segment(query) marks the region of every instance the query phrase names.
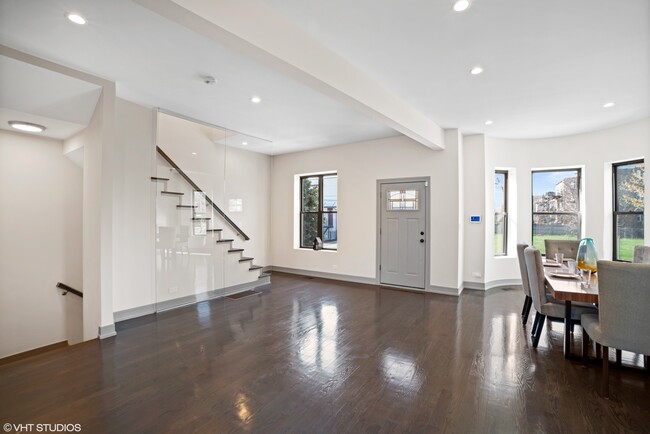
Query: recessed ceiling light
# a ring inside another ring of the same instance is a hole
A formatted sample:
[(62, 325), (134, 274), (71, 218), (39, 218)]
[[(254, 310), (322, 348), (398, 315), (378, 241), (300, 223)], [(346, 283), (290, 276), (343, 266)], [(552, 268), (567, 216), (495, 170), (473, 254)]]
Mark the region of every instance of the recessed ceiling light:
[(453, 7), (454, 11), (459, 12), (461, 12), (469, 8), (470, 4), (470, 0), (459, 0), (454, 3)]
[(603, 103), (603, 108), (609, 108), (615, 106), (615, 103), (613, 102), (608, 102), (604, 104)]
[(251, 102), (256, 104), (261, 102), (261, 98), (258, 96), (254, 96), (251, 98)]
[(193, 155), (197, 155), (197, 153), (195, 152), (190, 153)]
[(485, 123), (485, 125), (489, 125), (488, 126), (493, 124), (493, 121), (491, 120), (486, 120)]
[(66, 16), (70, 21), (76, 24), (80, 25), (84, 25), (87, 23), (86, 19), (82, 16), (76, 13), (67, 13)]
[(32, 123), (20, 121), (8, 121), (9, 125), (14, 128), (22, 131), (31, 132), (43, 132), (46, 128), (44, 126)]
[(483, 72), (483, 68), (480, 66), (474, 66), (470, 71), (471, 74), (474, 75), (478, 75), (482, 73)]
[(248, 144), (249, 143), (245, 141), (243, 142), (242, 143), (243, 146), (247, 146)]

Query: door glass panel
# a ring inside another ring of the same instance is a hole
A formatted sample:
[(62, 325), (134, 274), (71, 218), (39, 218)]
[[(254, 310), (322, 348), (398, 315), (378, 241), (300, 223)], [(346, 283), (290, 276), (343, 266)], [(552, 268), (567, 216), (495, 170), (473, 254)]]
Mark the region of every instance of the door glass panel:
[(419, 208), (418, 190), (389, 190), (387, 193), (387, 211), (417, 211)]

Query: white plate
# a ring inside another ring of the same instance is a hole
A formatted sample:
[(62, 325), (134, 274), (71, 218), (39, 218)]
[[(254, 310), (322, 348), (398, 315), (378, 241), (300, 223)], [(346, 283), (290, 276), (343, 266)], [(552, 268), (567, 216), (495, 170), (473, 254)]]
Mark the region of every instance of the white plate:
[(562, 267), (562, 265), (555, 262), (547, 262), (543, 264), (546, 267)]
[(550, 275), (554, 277), (560, 278), (575, 279), (580, 279), (580, 277), (578, 275), (566, 272), (551, 272)]

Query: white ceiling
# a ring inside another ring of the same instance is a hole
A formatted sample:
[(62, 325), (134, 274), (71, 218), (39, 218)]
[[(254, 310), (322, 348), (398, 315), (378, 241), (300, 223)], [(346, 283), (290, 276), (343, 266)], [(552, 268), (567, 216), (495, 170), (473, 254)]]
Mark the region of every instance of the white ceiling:
[[(650, 116), (650, 3), (646, 0), (545, 0), (475, 0), (465, 13), (453, 13), (451, 0), (411, 0), (406, 3), (386, 0), (262, 0), (291, 23), (364, 71), (374, 80), (444, 128), (460, 128), (463, 132), (513, 138), (549, 137), (600, 129)], [(394, 130), (307, 86), (127, 0), (20, 0), (0, 0), (0, 43), (116, 82), (118, 96), (138, 103), (158, 107), (274, 142), (261, 152), (280, 153), (396, 135)], [(75, 26), (66, 20), (63, 13), (77, 10), (90, 21), (87, 26)], [(213, 74), (219, 82), (214, 86), (203, 85), (200, 75)], [(469, 69), (478, 63), (486, 69), (482, 75), (470, 76)], [(252, 94), (264, 98), (260, 105), (250, 104)], [(609, 100), (617, 104), (608, 110), (601, 107)], [(488, 127), (483, 124), (488, 118), (495, 123)]]

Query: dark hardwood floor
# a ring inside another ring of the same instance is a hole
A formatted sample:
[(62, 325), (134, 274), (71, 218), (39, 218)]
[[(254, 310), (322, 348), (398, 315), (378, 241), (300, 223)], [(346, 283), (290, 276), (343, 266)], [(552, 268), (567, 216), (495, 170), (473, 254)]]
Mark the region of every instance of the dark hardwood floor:
[[(80, 423), (85, 433), (232, 432), (354, 432), (387, 432), (520, 433), (646, 432), (650, 431), (650, 375), (643, 371), (610, 369), (610, 401), (599, 397), (600, 368), (562, 358), (562, 323), (546, 329), (537, 349), (532, 349), (529, 338), (533, 315), (526, 327), (521, 325), (520, 313), (524, 295), (518, 290), (465, 291), (460, 298), (408, 292), (274, 273), (272, 284), (261, 289), (259, 294), (237, 300), (220, 299), (118, 324), (118, 337), (84, 344), (0, 366), (0, 423)], [(580, 352), (581, 336), (579, 326), (574, 334), (574, 352)], [(625, 364), (641, 364), (640, 358), (626, 353)]]

